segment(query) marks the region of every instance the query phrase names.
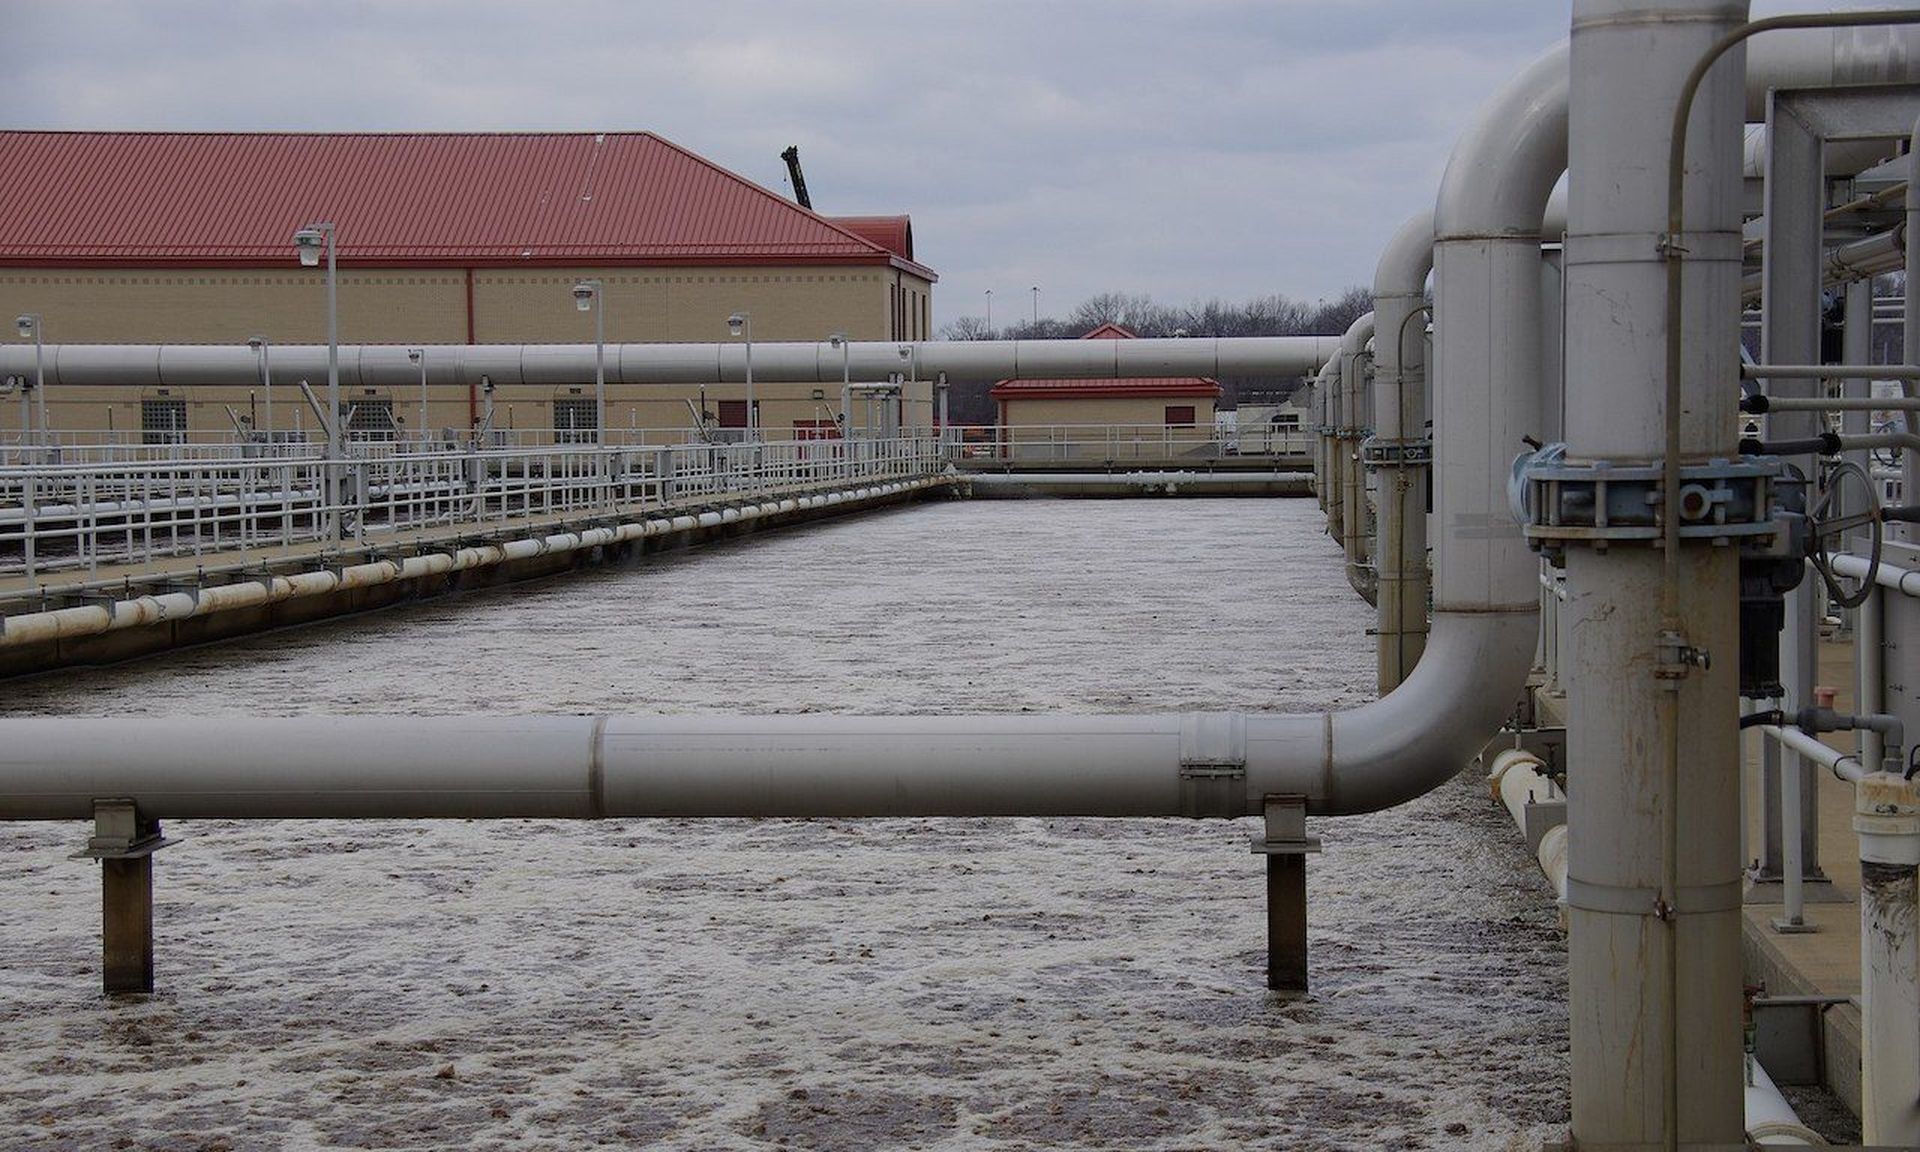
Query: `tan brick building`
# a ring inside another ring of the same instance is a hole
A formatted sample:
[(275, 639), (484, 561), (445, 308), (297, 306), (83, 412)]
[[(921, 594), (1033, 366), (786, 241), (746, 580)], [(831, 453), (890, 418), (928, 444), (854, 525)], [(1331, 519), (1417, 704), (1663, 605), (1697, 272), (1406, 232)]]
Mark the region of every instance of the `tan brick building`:
[[(1120, 440), (1131, 451), (1146, 443), (1163, 445), (1174, 453), (1203, 446), (1214, 439), (1215, 405), (1222, 395), (1220, 383), (1207, 377), (1121, 379), (1012, 379), (999, 381), (988, 393), (997, 405), (999, 432), (995, 437), (1004, 454), (1016, 457), (1052, 455), (1071, 458), (1111, 456)], [(1105, 324), (1086, 334), (1082, 339), (1133, 339), (1135, 334), (1118, 324)]]
[[(906, 217), (822, 217), (651, 134), (222, 134), (0, 132), (0, 169), (11, 173), (8, 210), (0, 216), (0, 315), (38, 314), (46, 343), (242, 344), (256, 335), (273, 345), (325, 343), (325, 269), (299, 266), (293, 233), (321, 220), (337, 227), (339, 340), (344, 344), (593, 343), (595, 316), (576, 309), (574, 284), (600, 280), (607, 342), (729, 341), (728, 316), (749, 313), (753, 341), (817, 341), (842, 331), (855, 340), (918, 340), (929, 336), (933, 271), (915, 262)], [(178, 420), (193, 437), (233, 432), (232, 412), (265, 427), (261, 389), (210, 385), (148, 390), (99, 386), (47, 390), (48, 423), (62, 435), (172, 433)], [(690, 399), (722, 425), (745, 426), (744, 384), (608, 387), (607, 428), (691, 428)], [(578, 427), (591, 417), (592, 375), (574, 385), (500, 387), (492, 397), (495, 426), (523, 431)], [(830, 430), (838, 396), (805, 385), (758, 385), (759, 424), (768, 438)], [(416, 389), (350, 396), (358, 426), (390, 419), (402, 435), (418, 423)], [(474, 388), (429, 388), (428, 427), (465, 430), (478, 420), (485, 401)], [(292, 379), (274, 377), (274, 426), (281, 437), (310, 420)], [(931, 387), (921, 382), (900, 399), (896, 417), (907, 428), (932, 425)]]

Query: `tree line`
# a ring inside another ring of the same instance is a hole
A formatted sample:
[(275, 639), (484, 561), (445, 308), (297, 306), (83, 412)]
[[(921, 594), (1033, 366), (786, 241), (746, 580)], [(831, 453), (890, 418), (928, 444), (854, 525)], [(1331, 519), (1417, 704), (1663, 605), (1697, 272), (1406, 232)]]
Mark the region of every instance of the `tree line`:
[[(942, 340), (1075, 339), (1111, 322), (1143, 338), (1338, 335), (1374, 306), (1370, 290), (1357, 286), (1311, 303), (1275, 293), (1236, 303), (1217, 298), (1182, 306), (1159, 304), (1150, 295), (1107, 292), (1085, 299), (1064, 318), (1045, 316), (989, 326), (984, 316), (963, 316), (940, 329)], [(1290, 392), (1300, 382), (1298, 377), (1222, 377), (1222, 407), (1236, 407), (1240, 402), (1267, 401)], [(960, 424), (992, 424), (997, 408), (986, 394), (991, 384), (955, 385), (950, 394), (950, 418)]]

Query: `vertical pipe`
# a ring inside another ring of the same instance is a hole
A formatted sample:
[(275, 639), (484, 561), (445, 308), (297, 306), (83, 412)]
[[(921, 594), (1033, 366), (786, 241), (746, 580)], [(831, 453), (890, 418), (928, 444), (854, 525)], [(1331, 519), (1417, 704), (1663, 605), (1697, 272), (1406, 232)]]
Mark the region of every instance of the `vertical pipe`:
[(1809, 762), (1803, 757), (1790, 753), (1786, 758), (1786, 770), (1780, 773), (1780, 806), (1785, 822), (1783, 829), (1782, 883), (1783, 917), (1773, 925), (1777, 930), (1790, 931), (1804, 926), (1804, 876), (1802, 823), (1802, 795), (1803, 769)]
[(1343, 502), (1343, 543), (1350, 572), (1357, 565), (1365, 564), (1369, 558), (1370, 546), (1365, 488), (1366, 472), (1360, 457), (1365, 423), (1363, 396), (1364, 368), (1363, 352), (1374, 329), (1374, 317), (1371, 312), (1355, 320), (1343, 337), (1339, 366), (1343, 429), (1341, 456)]
[(328, 506), (328, 540), (339, 540), (344, 524), (340, 510), (341, 470), (339, 462), (342, 455), (344, 431), (341, 427), (341, 409), (339, 391), (336, 267), (337, 230), (332, 223), (324, 225), (327, 258), (326, 291), (328, 364), (327, 456), (330, 462), (325, 469), (325, 496)]
[(1884, 773), (1873, 773), (1857, 784), (1855, 829), (1859, 833), (1862, 875), (1861, 924), (1862, 1127), (1864, 1144), (1894, 1147), (1920, 1147), (1920, 783)]
[[(1868, 589), (1867, 598), (1854, 612), (1853, 641), (1855, 664), (1854, 713), (1875, 714), (1885, 711), (1880, 680), (1880, 649), (1881, 592), (1877, 586)], [(1869, 364), (1872, 357), (1872, 298), (1873, 281), (1870, 277), (1848, 283), (1846, 290), (1845, 343), (1843, 361), (1852, 364)], [(1862, 764), (1871, 767), (1879, 765), (1884, 755), (1881, 733), (1860, 728), (1856, 732), (1856, 749)], [(1863, 410), (1842, 413), (1842, 428), (1847, 434), (1863, 434), (1870, 431), (1870, 412)], [(1845, 386), (1847, 396), (1864, 398), (1871, 395), (1871, 380), (1865, 377), (1849, 379)], [(1870, 476), (1872, 468), (1869, 450), (1850, 451), (1848, 458)]]
[[(594, 292), (596, 340), (595, 379), (595, 409), (596, 413), (595, 442), (604, 445), (606, 440), (605, 379), (605, 311), (604, 286), (596, 281)], [(424, 397), (425, 382), (424, 353), (423, 349), (422, 368), (422, 384)], [(749, 381), (751, 348), (749, 343)]]
[(35, 361), (35, 401), (41, 437), (46, 443), (51, 443), (53, 438), (47, 416), (45, 395), (46, 391), (44, 367), (44, 349), (41, 318), (36, 315), (34, 319)]
[(264, 421), (267, 433), (266, 440), (270, 451), (273, 440), (274, 421), (272, 395), (272, 382), (270, 360), (270, 344), (263, 340), (261, 347), (261, 360), (264, 403)]
[[(1741, 1015), (1740, 962), (1737, 687), (1737, 554), (1691, 541), (1673, 552), (1679, 601), (1668, 612), (1663, 550), (1631, 546), (1567, 549), (1568, 661), (1592, 673), (1569, 699), (1569, 745), (1581, 759), (1580, 785), (1570, 812), (1568, 909), (1573, 1144), (1619, 1151), (1739, 1143), (1744, 1136)], [(1570, 51), (1570, 224), (1565, 253), (1567, 436), (1571, 461), (1645, 464), (1666, 459), (1668, 420), (1680, 421), (1679, 465), (1733, 456), (1737, 413), (1727, 381), (1737, 379), (1744, 59), (1737, 49), (1715, 67), (1692, 105), (1684, 247), (1684, 406), (1671, 412), (1666, 401), (1667, 156), (1673, 113), (1690, 67), (1746, 16), (1739, 0), (1575, 0)], [(1680, 662), (1687, 645), (1710, 653), (1709, 667)]]
[(1427, 633), (1426, 493), (1428, 468), (1408, 461), (1409, 450), (1423, 442), (1426, 416), (1424, 323), (1414, 323), (1424, 305), (1424, 286), (1433, 263), (1434, 227), (1432, 212), (1422, 212), (1406, 222), (1389, 243), (1375, 272), (1375, 439), (1399, 459), (1382, 470), (1376, 523), (1380, 544), (1376, 554), (1377, 668), (1379, 691), (1384, 695), (1404, 680), (1420, 657)]
[[(1855, 714), (1875, 714), (1887, 711), (1884, 695), (1884, 624), (1885, 590), (1877, 585), (1869, 589), (1866, 599), (1857, 611), (1854, 641), (1855, 669)], [(1879, 766), (1884, 757), (1884, 741), (1881, 733), (1858, 730), (1858, 752), (1862, 765), (1871, 768)]]
[[(1903, 292), (1903, 327), (1902, 362), (1911, 364), (1920, 359), (1920, 292), (1915, 286), (1920, 284), (1920, 121), (1916, 121), (1909, 147), (1909, 177), (1905, 198), (1905, 288)], [(1902, 502), (1910, 502), (1920, 496), (1920, 452), (1903, 452)], [(1916, 537), (1914, 526), (1902, 524), (1895, 527), (1903, 540), (1913, 541)], [(1912, 413), (1905, 416), (1907, 430), (1914, 431), (1915, 421)], [(1909, 382), (1902, 385), (1906, 395), (1914, 395), (1915, 387)]]
[[(1821, 251), (1824, 199), (1824, 143), (1819, 134), (1773, 94), (1767, 104), (1768, 144), (1764, 198), (1766, 232), (1762, 321), (1762, 359), (1769, 363), (1818, 363), (1820, 358), (1821, 288)], [(1787, 596), (1786, 629), (1782, 655), (1785, 707), (1792, 710), (1813, 706), (1812, 689), (1817, 677), (1818, 608), (1815, 581), (1805, 580)], [(1782, 829), (1798, 827), (1801, 842), (1795, 852), (1807, 874), (1818, 875), (1818, 816), (1804, 809), (1795, 816), (1780, 813)], [(1816, 413), (1794, 412), (1769, 415), (1769, 435), (1784, 438), (1810, 438), (1820, 429)], [(1813, 797), (1814, 766), (1805, 758), (1788, 751), (1782, 758), (1782, 771), (1801, 776), (1796, 793), (1805, 801)], [(1822, 385), (1813, 379), (1768, 380), (1769, 394), (1810, 398)], [(1791, 459), (1807, 476), (1817, 475), (1818, 462), (1811, 454)], [(1763, 861), (1763, 869), (1785, 876), (1785, 856)], [(1781, 787), (1782, 803), (1789, 792)]]

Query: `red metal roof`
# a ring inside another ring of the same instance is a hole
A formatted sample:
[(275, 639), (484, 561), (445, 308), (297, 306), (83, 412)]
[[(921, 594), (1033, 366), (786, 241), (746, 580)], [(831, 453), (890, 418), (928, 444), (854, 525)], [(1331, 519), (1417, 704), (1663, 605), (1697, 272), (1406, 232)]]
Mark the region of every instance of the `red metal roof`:
[(876, 244), (909, 261), (914, 259), (910, 216), (835, 216), (825, 218), (831, 223)]
[[(1081, 379), (1012, 379), (999, 381), (989, 391), (989, 397), (998, 400), (1028, 399), (1113, 398), (1220, 398), (1224, 391), (1216, 380), (1209, 378), (1175, 378)], [(1134, 333), (1117, 324), (1107, 323), (1089, 332), (1082, 339), (1135, 339)]]
[(771, 263), (882, 264), (933, 276), (887, 246), (840, 226), (651, 133), (375, 134), (68, 132), (0, 131), (0, 172), (7, 173), (7, 210), (0, 214), (0, 265), (267, 265), (295, 263), (292, 232), (313, 221), (338, 224), (342, 264), (423, 265)]

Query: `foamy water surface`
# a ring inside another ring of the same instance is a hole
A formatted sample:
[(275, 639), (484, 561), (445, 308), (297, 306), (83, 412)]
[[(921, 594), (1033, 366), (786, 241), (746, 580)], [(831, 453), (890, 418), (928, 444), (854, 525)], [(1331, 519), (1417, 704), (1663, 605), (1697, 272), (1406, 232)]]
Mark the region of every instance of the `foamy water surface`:
[[(1565, 963), (1548, 889), (1485, 787), (1466, 777), (1415, 803), (1375, 816), (1314, 822), (1328, 849), (1308, 865), (1313, 993), (1292, 999), (1265, 991), (1262, 864), (1246, 847), (1256, 822), (1079, 819), (810, 821), (176, 822), (156, 867), (157, 995), (110, 1001), (98, 995), (98, 866), (66, 858), (88, 834), (82, 824), (0, 826), (0, 1146), (59, 1149), (574, 1148), (599, 1145), (695, 1149), (1531, 1149), (1561, 1133), (1567, 1110)], [(1295, 711), (1355, 705), (1371, 694), (1370, 610), (1349, 591), (1311, 500), (937, 502), (141, 662), (8, 685), (8, 713), (226, 715), (821, 711), (891, 713), (1228, 709)]]

